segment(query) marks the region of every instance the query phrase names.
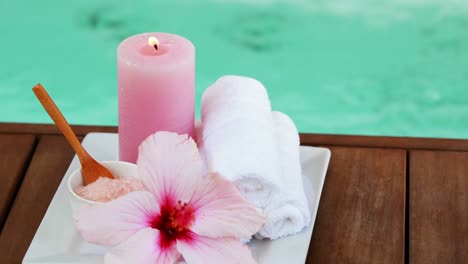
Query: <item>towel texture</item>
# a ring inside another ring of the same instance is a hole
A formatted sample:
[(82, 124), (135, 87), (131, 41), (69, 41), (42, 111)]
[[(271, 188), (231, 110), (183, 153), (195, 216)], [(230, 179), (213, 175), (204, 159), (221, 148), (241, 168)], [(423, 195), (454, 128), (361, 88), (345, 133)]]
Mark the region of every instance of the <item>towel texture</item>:
[(250, 78), (237, 76), (225, 76), (218, 80), (206, 90), (202, 98), (202, 121), (201, 138), (203, 142), (203, 149), (207, 170), (211, 172), (218, 172), (235, 184), (246, 199), (262, 209), (272, 202), (280, 187), (280, 178), (273, 121), (271, 114), (271, 108), (267, 93), (263, 85), (256, 80)]
[(265, 208), (265, 212), (267, 216), (266, 222), (259, 231), (257, 237), (261, 238), (265, 237), (274, 239), (289, 235), (295, 234), (299, 232), (310, 223), (310, 212), (304, 191), (299, 153), (299, 147), (300, 143), (297, 129), (291, 119), (281, 112), (273, 112), (272, 115), (276, 129), (276, 136), (278, 153), (281, 158), (280, 164), (281, 188), (272, 203), (268, 204)]
[(271, 107), (267, 92), (261, 83), (254, 79), (237, 76), (225, 76), (218, 80), (206, 90), (202, 97), (201, 110), (201, 124), (197, 123), (197, 140), (204, 159), (207, 172), (218, 172), (236, 185), (244, 197), (264, 212), (267, 216), (266, 222), (256, 235), (257, 238), (267, 238), (274, 239), (297, 233), (310, 224), (310, 212), (303, 184), (299, 148), (300, 143), (298, 131), (291, 119), (286, 115), (280, 112), (271, 112)]

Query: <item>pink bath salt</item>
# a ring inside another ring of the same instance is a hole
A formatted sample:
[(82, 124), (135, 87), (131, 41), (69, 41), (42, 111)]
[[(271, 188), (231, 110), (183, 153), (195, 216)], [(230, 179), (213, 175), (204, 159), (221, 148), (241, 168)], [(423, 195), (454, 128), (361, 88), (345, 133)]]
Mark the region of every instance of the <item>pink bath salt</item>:
[(92, 183), (85, 186), (80, 186), (75, 189), (76, 194), (85, 199), (98, 202), (107, 202), (125, 195), (131, 192), (136, 191), (145, 190), (145, 188), (142, 181), (138, 179), (130, 177), (121, 177), (113, 179), (105, 177), (100, 177), (99, 179)]

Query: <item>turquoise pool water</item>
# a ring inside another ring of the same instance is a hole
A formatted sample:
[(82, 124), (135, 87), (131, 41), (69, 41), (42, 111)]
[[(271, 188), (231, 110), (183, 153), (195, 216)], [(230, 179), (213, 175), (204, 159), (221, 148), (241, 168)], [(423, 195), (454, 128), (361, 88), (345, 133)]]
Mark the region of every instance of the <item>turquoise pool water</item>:
[(468, 138), (468, 1), (430, 0), (349, 1), (327, 0), (269, 0), (249, 1), (243, 0), (163, 1), (102, 0), (66, 1), (52, 0), (38, 1), (19, 0), (0, 2), (0, 59), (0, 122), (51, 122), (29, 89), (37, 82), (43, 83), (71, 123), (117, 125), (116, 46), (127, 36), (146, 31), (165, 31), (182, 35), (192, 40), (197, 49), (197, 93), (199, 98), (205, 88), (220, 76), (227, 74), (247, 75), (258, 79), (268, 88), (274, 109), (290, 114), (301, 132), (382, 135), (447, 137)]

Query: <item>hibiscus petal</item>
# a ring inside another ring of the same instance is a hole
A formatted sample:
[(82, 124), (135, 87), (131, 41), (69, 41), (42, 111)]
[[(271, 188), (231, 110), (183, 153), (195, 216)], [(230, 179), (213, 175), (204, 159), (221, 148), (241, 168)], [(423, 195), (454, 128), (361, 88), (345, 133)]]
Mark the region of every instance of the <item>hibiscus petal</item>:
[(181, 257), (174, 246), (170, 248), (162, 248), (158, 245), (160, 237), (158, 229), (146, 228), (133, 235), (126, 241), (113, 248), (105, 255), (104, 262), (107, 264), (126, 264), (130, 263), (147, 264), (173, 264)]
[(184, 240), (177, 240), (177, 248), (184, 258), (187, 263), (194, 264), (217, 264), (221, 263), (226, 264), (247, 264), (256, 263), (252, 256), (248, 247), (238, 240), (233, 238), (211, 238), (199, 236), (192, 240), (188, 241)]
[(75, 211), (74, 216), (77, 228), (85, 240), (94, 243), (106, 245), (112, 245), (124, 241), (139, 230), (150, 226), (150, 221), (155, 215), (159, 214), (160, 209), (154, 197), (150, 192), (144, 191), (132, 192), (119, 198), (103, 204), (90, 206), (83, 206)]
[(258, 231), (265, 221), (265, 217), (257, 211), (255, 207), (242, 197), (240, 193), (232, 183), (222, 177), (218, 174), (213, 173), (204, 177), (190, 204), (195, 210), (195, 221), (190, 229), (194, 232), (202, 236), (215, 237), (227, 237), (248, 238)]
[(139, 148), (139, 155), (137, 163), (139, 174), (145, 185), (155, 196), (160, 204), (164, 204), (166, 199), (181, 200), (186, 203), (191, 197), (197, 183), (201, 179), (202, 165), (202, 161), (195, 142), (191, 138), (186, 135), (179, 135), (175, 133), (167, 132), (159, 132), (150, 136), (142, 142)]

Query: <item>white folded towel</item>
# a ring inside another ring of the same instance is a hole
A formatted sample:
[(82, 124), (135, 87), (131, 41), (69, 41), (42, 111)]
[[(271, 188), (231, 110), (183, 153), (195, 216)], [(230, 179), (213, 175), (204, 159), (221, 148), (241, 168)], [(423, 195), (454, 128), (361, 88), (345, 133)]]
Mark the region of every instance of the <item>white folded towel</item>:
[(272, 115), (276, 128), (276, 135), (278, 152), (281, 159), (280, 163), (281, 167), (281, 188), (279, 194), (274, 201), (265, 208), (265, 212), (267, 216), (266, 222), (256, 236), (260, 238), (264, 237), (274, 239), (298, 233), (305, 227), (309, 225), (311, 220), (308, 204), (304, 191), (299, 153), (299, 148), (300, 142), (298, 132), (292, 120), (287, 116), (280, 112), (273, 112)]
[(218, 172), (236, 185), (245, 198), (261, 209), (272, 202), (273, 198), (279, 190), (280, 180), (276, 142), (270, 104), (267, 93), (263, 85), (254, 79), (237, 76), (226, 76), (221, 78), (208, 88), (203, 95), (201, 108), (202, 116), (202, 123), (201, 136), (206, 165), (209, 172)]

